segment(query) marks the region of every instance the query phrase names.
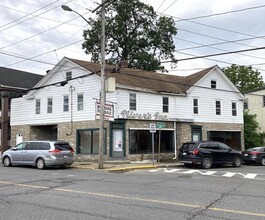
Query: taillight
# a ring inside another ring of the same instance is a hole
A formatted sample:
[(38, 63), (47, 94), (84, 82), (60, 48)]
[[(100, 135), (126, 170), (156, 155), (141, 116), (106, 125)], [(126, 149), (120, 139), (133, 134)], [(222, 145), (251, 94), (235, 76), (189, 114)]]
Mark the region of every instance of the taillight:
[(197, 155), (199, 152), (199, 150), (193, 150), (192, 154), (193, 152), (193, 155)]
[(57, 149), (52, 150), (48, 151), (50, 154), (56, 154), (61, 153), (61, 150)]
[(74, 154), (74, 150), (72, 149), (69, 151)]
[(260, 152), (249, 152), (249, 154), (256, 155), (258, 155), (262, 153)]

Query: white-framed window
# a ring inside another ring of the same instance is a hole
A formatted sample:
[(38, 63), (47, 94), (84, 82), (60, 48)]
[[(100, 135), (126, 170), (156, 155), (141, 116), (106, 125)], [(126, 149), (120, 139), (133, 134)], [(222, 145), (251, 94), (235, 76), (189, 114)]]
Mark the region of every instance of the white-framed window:
[(64, 112), (68, 112), (69, 110), (69, 95), (64, 95), (63, 98), (63, 110)]
[(243, 102), (244, 106), (244, 110), (247, 110), (248, 108), (248, 100), (246, 100)]
[(41, 100), (40, 99), (36, 99), (35, 102), (35, 114), (40, 114)]
[(221, 115), (221, 101), (217, 101), (219, 100), (215, 101), (216, 115)]
[(163, 106), (163, 113), (168, 113), (169, 111), (169, 98), (167, 97), (163, 97), (163, 104), (162, 102)]
[(136, 93), (130, 93), (129, 96), (129, 109), (132, 110), (136, 111)]
[(72, 79), (72, 73), (73, 72), (69, 71), (67, 72), (66, 73), (66, 80), (68, 81)]
[(237, 103), (236, 102), (232, 102), (232, 116), (237, 116)]
[(52, 113), (53, 104), (53, 100), (50, 96), (48, 99), (47, 97), (47, 113)]
[(193, 101), (193, 114), (199, 114), (199, 110), (198, 112), (199, 108), (198, 103), (199, 105), (198, 101), (199, 102), (197, 98), (194, 98)]
[(217, 87), (217, 81), (215, 80), (211, 80), (211, 88), (212, 88), (216, 89)]
[(84, 99), (83, 98), (83, 94), (77, 94), (77, 109), (78, 111), (82, 111), (83, 110), (84, 102), (83, 104)]

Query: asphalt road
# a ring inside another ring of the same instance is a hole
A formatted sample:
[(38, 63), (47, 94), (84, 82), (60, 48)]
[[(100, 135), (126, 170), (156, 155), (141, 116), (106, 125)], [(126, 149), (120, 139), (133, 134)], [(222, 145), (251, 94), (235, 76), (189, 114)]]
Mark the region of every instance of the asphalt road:
[(181, 167), (138, 170), (127, 172), (109, 172), (105, 170), (61, 169), (53, 169), (39, 170), (29, 167), (12, 167), (6, 168), (0, 165), (0, 219), (19, 220), (47, 219), (51, 220), (86, 219), (101, 220), (105, 219), (126, 220), (172, 219), (177, 220), (195, 220), (236, 219), (245, 220), (265, 219), (265, 167), (257, 166), (244, 166), (240, 168), (225, 167), (202, 170), (198, 168), (188, 169)]

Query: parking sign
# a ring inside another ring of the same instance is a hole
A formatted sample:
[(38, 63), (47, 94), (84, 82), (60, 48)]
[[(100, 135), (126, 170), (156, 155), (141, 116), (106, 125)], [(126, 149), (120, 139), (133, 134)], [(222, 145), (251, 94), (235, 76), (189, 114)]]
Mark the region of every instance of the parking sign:
[(155, 133), (156, 131), (156, 124), (152, 123), (150, 125), (150, 133)]

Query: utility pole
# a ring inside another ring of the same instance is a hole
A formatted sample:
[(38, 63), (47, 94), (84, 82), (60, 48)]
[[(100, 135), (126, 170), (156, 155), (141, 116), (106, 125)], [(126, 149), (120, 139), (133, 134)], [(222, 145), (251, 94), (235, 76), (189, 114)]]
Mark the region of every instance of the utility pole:
[[(105, 7), (106, 3), (110, 4), (114, 1), (106, 0), (102, 0), (102, 2), (98, 7), (91, 11), (93, 13), (96, 11), (100, 8), (101, 8), (101, 29), (102, 27), (101, 34), (101, 79), (100, 100), (100, 110), (99, 139), (99, 148), (98, 163), (98, 167), (99, 169), (103, 169), (103, 152), (105, 147), (104, 130), (104, 121), (105, 101)], [(65, 5), (61, 6), (63, 10), (73, 12), (77, 14), (89, 24), (90, 24), (89, 21), (76, 11)]]
[(98, 167), (99, 169), (103, 169), (104, 168), (103, 163), (104, 165), (103, 158), (103, 151), (105, 146), (104, 135), (104, 119), (105, 99), (105, 0), (102, 0), (101, 15), (101, 29), (102, 27), (101, 36), (101, 83), (100, 102), (100, 119), (99, 138), (99, 150)]
[[(105, 145), (104, 132), (104, 120), (106, 92), (105, 87), (105, 35), (105, 13), (106, 3), (110, 4), (115, 0), (101, 0), (101, 4), (96, 8), (92, 11), (92, 13), (96, 12), (100, 7), (101, 9), (101, 73), (100, 75), (101, 79), (100, 100), (100, 110), (99, 131), (99, 140), (98, 159), (98, 167), (99, 169), (103, 169), (103, 153)], [(66, 11), (71, 11), (76, 13), (77, 14), (82, 18), (89, 24), (89, 22), (86, 18), (76, 11), (65, 5), (62, 5), (62, 9)]]

